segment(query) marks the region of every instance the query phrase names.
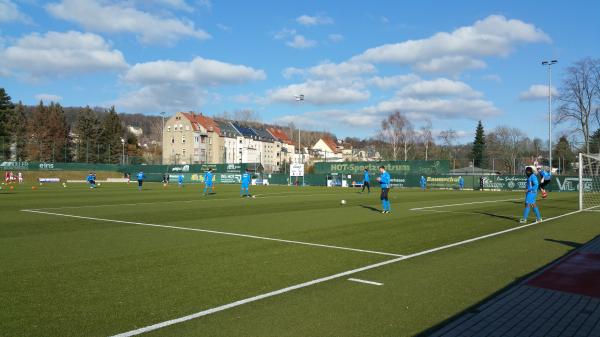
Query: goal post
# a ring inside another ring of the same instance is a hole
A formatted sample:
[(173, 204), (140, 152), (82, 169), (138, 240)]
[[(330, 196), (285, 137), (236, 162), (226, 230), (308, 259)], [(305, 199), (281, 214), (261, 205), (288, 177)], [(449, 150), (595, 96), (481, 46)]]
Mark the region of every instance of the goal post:
[(600, 212), (600, 155), (592, 155), (580, 153), (579, 156), (579, 182), (578, 186), (579, 196), (579, 211), (595, 211)]

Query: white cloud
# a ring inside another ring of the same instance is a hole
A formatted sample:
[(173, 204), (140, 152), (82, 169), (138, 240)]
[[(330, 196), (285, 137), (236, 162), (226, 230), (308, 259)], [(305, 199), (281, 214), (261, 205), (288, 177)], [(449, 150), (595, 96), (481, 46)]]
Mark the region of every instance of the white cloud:
[(358, 75), (367, 74), (376, 72), (375, 67), (371, 64), (367, 63), (351, 62), (333, 63), (327, 62), (310, 68), (309, 67), (308, 72), (312, 75), (319, 77), (326, 77), (335, 78), (346, 77), (350, 77)]
[(329, 125), (334, 125), (339, 128), (340, 125), (351, 127), (363, 127), (366, 125), (376, 125), (380, 123), (378, 116), (370, 115), (366, 115), (361, 113), (348, 110), (336, 109), (328, 109), (324, 110), (312, 111), (300, 114), (290, 115), (285, 115), (277, 118), (274, 122), (285, 125), (292, 122), (297, 126), (304, 128), (314, 129), (318, 129), (322, 130), (323, 128), (330, 129)]
[(294, 29), (284, 28), (277, 32), (273, 35), (274, 39), (279, 40), (286, 40), (285, 44), (290, 47), (298, 49), (304, 49), (313, 47), (317, 45), (316, 41), (308, 39), (301, 35)]
[(482, 79), (489, 81), (496, 82), (496, 83), (500, 83), (502, 82), (502, 78), (497, 74), (488, 74), (483, 76)]
[(186, 84), (178, 84), (164, 83), (162, 84), (155, 84), (142, 87), (136, 90), (125, 93), (121, 97), (114, 101), (106, 103), (109, 105), (115, 105), (118, 109), (122, 111), (146, 113), (164, 111), (185, 111), (198, 110), (207, 100), (211, 95), (200, 87)]
[(352, 103), (362, 101), (369, 99), (370, 94), (360, 82), (353, 83), (343, 82), (339, 82), (332, 80), (316, 80), (310, 79), (305, 82), (272, 89), (267, 92), (267, 102), (273, 102), (295, 104), (294, 96), (300, 94), (304, 94), (306, 103), (311, 104), (319, 105)]
[(465, 118), (475, 120), (488, 117), (500, 116), (501, 112), (492, 102), (482, 99), (454, 98), (414, 98), (398, 96), (389, 100), (383, 101), (373, 106), (370, 106), (363, 109), (364, 113), (383, 115), (396, 111), (400, 111), (406, 113), (411, 119), (424, 120), (428, 118), (443, 119), (448, 119)]
[[(534, 84), (536, 85), (531, 85), (528, 89), (520, 93), (519, 98), (521, 100), (539, 100), (548, 99), (549, 90), (548, 89), (548, 85), (538, 84)], [(551, 88), (552, 95), (557, 95), (557, 91), (555, 87)]]
[[(354, 58), (361, 61), (377, 63), (389, 63), (413, 65), (419, 70), (432, 72), (438, 69), (447, 71), (449, 63), (458, 63), (468, 67), (480, 67), (484, 65), (475, 61), (472, 57), (499, 56), (507, 56), (518, 44), (525, 43), (551, 42), (550, 38), (543, 31), (531, 24), (497, 15), (491, 15), (484, 19), (477, 21), (471, 26), (461, 27), (451, 32), (439, 32), (428, 38), (417, 40), (410, 40), (399, 43), (383, 45), (369, 49)], [(458, 56), (462, 58), (450, 58)]]
[(189, 12), (193, 12), (194, 8), (187, 3), (186, 0), (137, 0), (135, 1), (141, 4), (150, 3), (157, 3), (155, 4), (167, 6), (174, 9)]
[(255, 80), (264, 80), (266, 77), (264, 71), (255, 69), (244, 65), (231, 64), (220, 61), (196, 57), (189, 62), (179, 62), (167, 60), (162, 60), (136, 64), (128, 70), (123, 79), (128, 82), (144, 84), (177, 83), (190, 84), (204, 86), (214, 86), (228, 84), (237, 84)]
[(230, 32), (232, 31), (232, 27), (228, 26), (224, 24), (219, 23), (218, 25), (217, 23), (217, 27), (221, 30), (225, 32)]
[(57, 32), (48, 32), (43, 35), (33, 33), (19, 39), (12, 45), (0, 51), (0, 60), (4, 67), (16, 73), (22, 73), (31, 78), (37, 78), (49, 76), (61, 76), (101, 71), (121, 70), (128, 66), (121, 52), (112, 48), (103, 38), (95, 34), (70, 31), (65, 33)]
[(46, 103), (54, 102), (58, 102), (62, 100), (62, 97), (58, 95), (42, 93), (42, 94), (35, 95), (35, 99), (38, 101), (42, 101)]
[(305, 49), (310, 48), (316, 46), (317, 42), (306, 38), (302, 35), (296, 34), (298, 35), (294, 35), (293, 39), (290, 41), (286, 42), (286, 45), (293, 48), (300, 49)]
[(124, 3), (103, 2), (96, 0), (63, 0), (62, 2), (50, 4), (45, 7), (54, 17), (77, 23), (89, 30), (99, 32), (115, 33), (126, 32), (136, 34), (143, 43), (153, 43), (170, 44), (183, 37), (188, 37), (203, 40), (211, 37), (208, 33), (200, 29), (196, 29), (193, 22), (184, 19), (161, 17), (147, 12), (141, 11)]
[(298, 23), (305, 26), (313, 26), (322, 25), (333, 24), (334, 20), (330, 17), (320, 14), (313, 16), (306, 15), (302, 15), (297, 18), (296, 17), (297, 24)]
[(483, 61), (463, 56), (455, 55), (457, 56), (445, 56), (433, 59), (423, 62), (419, 62), (415, 64), (415, 69), (422, 72), (429, 73), (458, 74), (468, 69), (481, 69), (486, 67), (486, 63)]
[(423, 80), (412, 83), (402, 88), (398, 93), (399, 96), (410, 97), (425, 97), (454, 96), (469, 97), (473, 98), (483, 96), (480, 92), (476, 91), (467, 84), (463, 82), (450, 80), (445, 78), (440, 78), (433, 80)]
[(385, 90), (397, 88), (407, 84), (408, 83), (419, 81), (420, 77), (416, 75), (411, 73), (412, 74), (401, 75), (387, 76), (381, 77), (377, 76), (369, 79), (367, 81), (368, 84), (379, 88)]
[(329, 34), (328, 37), (329, 41), (333, 43), (339, 43), (345, 40), (345, 37), (341, 34)]
[(31, 23), (31, 18), (21, 12), (16, 4), (10, 0), (0, 0), (0, 23), (7, 22), (12, 22), (19, 21), (27, 23)]
[(308, 76), (316, 78), (326, 78), (343, 79), (345, 78), (350, 80), (357, 76), (365, 74), (370, 74), (376, 72), (376, 68), (372, 64), (356, 62), (348, 62), (334, 63), (327, 61), (318, 65), (306, 69), (293, 67), (286, 68), (282, 73), (284, 78), (288, 79), (297, 76)]

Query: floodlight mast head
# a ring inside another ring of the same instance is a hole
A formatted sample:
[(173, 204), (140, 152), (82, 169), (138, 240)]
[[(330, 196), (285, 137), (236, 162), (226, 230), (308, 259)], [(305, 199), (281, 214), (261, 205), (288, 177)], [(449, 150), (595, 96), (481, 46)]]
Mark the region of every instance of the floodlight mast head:
[(304, 101), (304, 95), (302, 94), (298, 94), (300, 95), (295, 95), (295, 100), (298, 101)]

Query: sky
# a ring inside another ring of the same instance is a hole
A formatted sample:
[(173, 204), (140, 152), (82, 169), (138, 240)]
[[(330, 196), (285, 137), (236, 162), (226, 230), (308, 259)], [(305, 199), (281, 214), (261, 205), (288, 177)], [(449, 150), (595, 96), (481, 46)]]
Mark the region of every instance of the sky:
[[(29, 104), (56, 101), (65, 106), (114, 106), (121, 112), (157, 115), (161, 112), (195, 111), (210, 115), (247, 109), (256, 111), (262, 121), (332, 132), (338, 136), (371, 137), (376, 135), (384, 118), (395, 110), (404, 113), (418, 129), (430, 121), (435, 133), (452, 128), (464, 143), (471, 140), (478, 120), (489, 130), (501, 125), (521, 128), (531, 137), (547, 139), (548, 73), (540, 61), (554, 58), (552, 91), (556, 92), (566, 68), (579, 59), (600, 56), (600, 2), (596, 1), (497, 1), (309, 1), (113, 0), (0, 0), (0, 83), (14, 100)], [(568, 131), (566, 127), (555, 128), (555, 136)], [(297, 101), (294, 96), (304, 94), (304, 101)]]

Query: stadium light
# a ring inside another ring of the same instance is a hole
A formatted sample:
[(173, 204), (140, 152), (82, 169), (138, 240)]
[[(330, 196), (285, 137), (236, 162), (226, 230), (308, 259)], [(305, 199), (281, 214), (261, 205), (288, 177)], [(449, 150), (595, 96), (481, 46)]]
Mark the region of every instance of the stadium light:
[(548, 141), (549, 147), (549, 169), (552, 173), (552, 86), (551, 88), (552, 82), (552, 66), (558, 62), (557, 60), (546, 60), (541, 62), (543, 66), (547, 66), (548, 72), (548, 133), (549, 137)]
[(125, 139), (123, 138), (121, 138), (122, 146), (122, 164), (125, 165), (125, 147), (124, 149), (125, 143)]

